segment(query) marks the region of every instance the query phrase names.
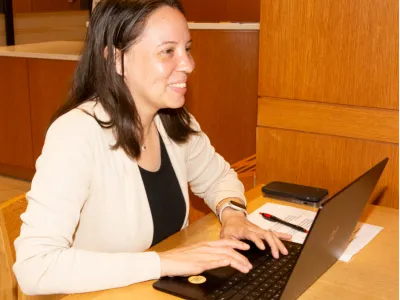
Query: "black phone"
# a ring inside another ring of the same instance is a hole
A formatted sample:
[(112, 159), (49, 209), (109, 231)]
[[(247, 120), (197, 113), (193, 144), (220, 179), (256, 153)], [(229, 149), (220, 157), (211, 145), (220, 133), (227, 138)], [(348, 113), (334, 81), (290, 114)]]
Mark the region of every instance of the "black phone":
[(270, 196), (275, 197), (279, 199), (289, 201), (295, 203), (316, 206), (328, 195), (328, 190), (321, 188), (309, 186), (300, 185), (286, 182), (277, 181), (273, 181), (262, 187), (262, 191), (264, 196)]

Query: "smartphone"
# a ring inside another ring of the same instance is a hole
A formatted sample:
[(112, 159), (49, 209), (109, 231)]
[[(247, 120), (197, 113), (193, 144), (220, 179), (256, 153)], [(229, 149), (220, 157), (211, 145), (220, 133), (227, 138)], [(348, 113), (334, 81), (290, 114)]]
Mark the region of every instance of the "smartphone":
[(284, 182), (278, 181), (273, 181), (262, 187), (262, 191), (264, 196), (271, 196), (277, 198), (281, 200), (289, 201), (294, 203), (314, 206), (318, 206), (321, 202), (328, 194), (328, 190), (322, 188), (307, 186)]

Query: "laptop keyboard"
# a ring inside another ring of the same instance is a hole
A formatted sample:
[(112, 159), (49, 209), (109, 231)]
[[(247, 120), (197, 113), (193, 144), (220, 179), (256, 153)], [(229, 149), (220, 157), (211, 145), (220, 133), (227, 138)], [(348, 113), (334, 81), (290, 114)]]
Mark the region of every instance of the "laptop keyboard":
[(260, 257), (247, 257), (254, 267), (249, 273), (245, 274), (238, 271), (219, 288), (206, 296), (207, 299), (214, 300), (238, 300), (279, 299), (297, 259), (300, 251), (301, 245), (297, 244), (284, 242), (289, 254), (285, 256), (281, 255), (279, 259), (274, 259), (270, 253), (265, 253)]

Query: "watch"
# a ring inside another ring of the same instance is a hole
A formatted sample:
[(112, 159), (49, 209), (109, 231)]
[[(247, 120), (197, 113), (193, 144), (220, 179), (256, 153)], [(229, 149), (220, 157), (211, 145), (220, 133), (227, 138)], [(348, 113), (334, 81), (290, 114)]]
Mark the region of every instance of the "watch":
[(219, 212), (219, 218), (221, 223), (222, 221), (222, 214), (225, 208), (229, 207), (237, 211), (240, 211), (244, 213), (247, 218), (247, 216), (248, 214), (246, 210), (246, 206), (242, 203), (236, 202), (238, 201), (231, 201), (233, 200), (229, 201), (222, 206)]

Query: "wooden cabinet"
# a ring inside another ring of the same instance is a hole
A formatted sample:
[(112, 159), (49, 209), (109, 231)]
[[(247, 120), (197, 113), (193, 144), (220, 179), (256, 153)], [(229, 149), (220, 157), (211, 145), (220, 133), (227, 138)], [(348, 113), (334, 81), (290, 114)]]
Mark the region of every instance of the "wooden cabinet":
[(260, 0), (248, 0), (243, 3), (243, 0), (182, 0), (182, 2), (186, 15), (188, 21), (195, 22), (259, 22), (260, 18)]
[(32, 2), (32, 12), (40, 12), (59, 11), (76, 10), (80, 10), (80, 4), (81, 0), (31, 0)]
[(18, 176), (22, 178), (29, 178), (33, 173), (33, 159), (32, 146), (31, 127), (28, 74), (27, 65), (27, 59), (23, 58), (18, 58), (0, 57), (0, 63), (2, 72), (0, 72), (0, 173), (6, 173), (13, 176)]
[(8, 175), (30, 180), (33, 176), (35, 162), (41, 152), (44, 142), (45, 134), (52, 116), (61, 103), (66, 100), (76, 62), (72, 61), (49, 60), (18, 58), (0, 57), (1, 72), (0, 73), (0, 174)]
[[(13, 6), (13, 12), (16, 13), (45, 12), (67, 11), (70, 10), (81, 10), (81, 4), (81, 0), (12, 0)], [(87, 0), (82, 0), (83, 2)]]
[(398, 0), (345, 0), (325, 1), (321, 0), (287, 1), (261, 0), (258, 125), (257, 134), (257, 183), (279, 180), (324, 187), (333, 193), (353, 180), (385, 157), (390, 159), (377, 187), (374, 199), (378, 204), (399, 208), (399, 158), (399, 111), (398, 12)]
[(29, 77), (29, 82), (31, 109), (31, 115), (33, 151), (33, 157), (35, 161), (41, 153), (44, 142), (46, 132), (51, 118), (55, 112), (67, 98), (71, 86), (73, 75), (77, 62), (72, 61), (37, 59), (28, 59)]
[(32, 12), (32, 0), (12, 0), (13, 12), (14, 14), (21, 13), (28, 13)]

